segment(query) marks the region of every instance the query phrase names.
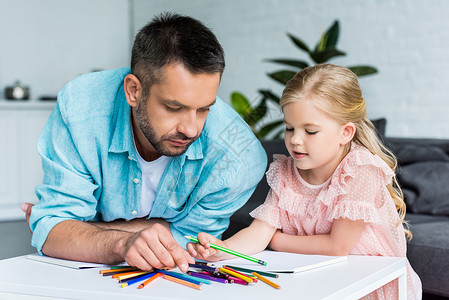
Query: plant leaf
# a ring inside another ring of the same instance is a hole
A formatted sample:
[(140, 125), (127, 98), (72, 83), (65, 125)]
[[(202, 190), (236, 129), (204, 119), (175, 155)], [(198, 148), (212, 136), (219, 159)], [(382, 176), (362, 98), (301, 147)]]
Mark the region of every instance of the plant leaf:
[(231, 95), (231, 104), (235, 111), (242, 117), (250, 113), (252, 110), (250, 103), (246, 97), (242, 94), (240, 92), (234, 91)]
[(264, 118), (267, 112), (266, 98), (264, 96), (258, 106), (253, 109), (249, 114), (244, 117), (245, 122), (246, 122), (250, 125), (254, 125), (258, 123), (262, 118)]
[(271, 92), (270, 90), (265, 90), (259, 89), (258, 92), (260, 93), (266, 98), (273, 101), (275, 103), (279, 105), (280, 99), (281, 98)]
[(322, 51), (314, 52), (311, 54), (311, 58), (318, 64), (326, 62), (328, 60), (333, 57), (340, 56), (344, 56), (347, 54), (337, 49), (329, 49)]
[(335, 48), (338, 40), (339, 32), (339, 23), (337, 19), (325, 33), (321, 35), (320, 39), (317, 44), (315, 48), (314, 52), (319, 52)]
[(264, 126), (257, 132), (257, 136), (260, 138), (263, 138), (273, 130), (277, 128), (279, 126), (283, 124), (283, 121), (279, 120), (270, 123)]
[(303, 69), (309, 66), (308, 65), (306, 62), (299, 60), (280, 59), (269, 59), (265, 61), (267, 61), (281, 64), (291, 66), (296, 67), (300, 69)]
[(354, 72), (357, 76), (361, 77), (362, 76), (374, 74), (378, 72), (378, 70), (374, 67), (366, 65), (362, 65), (358, 66), (352, 66), (347, 68)]
[(336, 48), (336, 45), (338, 41), (339, 33), (339, 21), (337, 20), (335, 20), (333, 24), (328, 30), (325, 35), (326, 35), (327, 39), (326, 37), (325, 49), (331, 49)]
[(301, 40), (293, 35), (289, 33), (287, 33), (288, 36), (293, 43), (299, 48), (309, 53), (311, 52), (308, 46)]
[(296, 74), (296, 72), (288, 70), (283, 70), (272, 73), (268, 73), (267, 75), (273, 79), (284, 85)]

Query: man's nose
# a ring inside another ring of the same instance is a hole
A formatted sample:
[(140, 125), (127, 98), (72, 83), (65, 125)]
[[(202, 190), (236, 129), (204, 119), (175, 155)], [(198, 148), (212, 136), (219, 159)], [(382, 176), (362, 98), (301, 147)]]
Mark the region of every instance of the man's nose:
[(189, 111), (184, 114), (178, 126), (178, 132), (182, 133), (188, 138), (194, 138), (196, 137), (198, 133), (197, 126), (197, 118), (196, 111)]

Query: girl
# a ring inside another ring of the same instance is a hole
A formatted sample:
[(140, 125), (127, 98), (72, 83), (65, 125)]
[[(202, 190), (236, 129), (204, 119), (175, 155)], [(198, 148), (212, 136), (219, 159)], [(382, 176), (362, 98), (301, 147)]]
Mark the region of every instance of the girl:
[[(197, 234), (200, 244), (188, 243), (187, 248), (193, 257), (214, 261), (231, 258), (228, 254), (210, 248), (208, 244), (213, 243), (248, 254), (258, 253), (269, 245), (273, 250), (306, 254), (333, 255), (343, 255), (406, 256), (406, 244), (405, 233), (411, 237), (410, 231), (404, 229), (405, 202), (395, 177), (396, 160), (393, 154), (382, 145), (372, 124), (366, 116), (366, 107), (356, 75), (346, 68), (328, 64), (322, 64), (307, 68), (296, 74), (285, 87), (280, 103), (286, 127), (285, 141), (290, 157), (275, 155), (266, 177), (271, 189), (264, 203), (250, 213), (255, 219), (251, 225), (223, 242), (206, 233)], [(408, 299), (421, 299), (421, 281), (407, 261)], [(365, 298), (384, 299), (397, 299), (397, 279), (370, 294)]]

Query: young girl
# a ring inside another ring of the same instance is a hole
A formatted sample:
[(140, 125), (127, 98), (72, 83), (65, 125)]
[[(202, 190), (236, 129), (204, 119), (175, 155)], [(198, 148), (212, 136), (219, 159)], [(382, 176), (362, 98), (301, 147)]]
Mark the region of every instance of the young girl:
[[(214, 261), (231, 258), (228, 254), (210, 248), (208, 244), (213, 243), (248, 254), (258, 253), (268, 246), (273, 250), (306, 254), (333, 255), (365, 255), (406, 257), (406, 243), (405, 234), (412, 236), (403, 226), (405, 211), (403, 196), (395, 177), (396, 160), (393, 154), (382, 145), (372, 124), (366, 116), (366, 107), (356, 75), (347, 68), (326, 64), (306, 68), (297, 74), (285, 86), (280, 103), (286, 127), (285, 141), (290, 157), (275, 155), (266, 177), (271, 188), (264, 204), (252, 211), (251, 216), (255, 218), (251, 225), (223, 242), (206, 233), (197, 234), (200, 244), (188, 243), (187, 248), (193, 257)], [(408, 299), (421, 299), (421, 281), (407, 261)], [(397, 299), (397, 279), (365, 297), (377, 299)]]

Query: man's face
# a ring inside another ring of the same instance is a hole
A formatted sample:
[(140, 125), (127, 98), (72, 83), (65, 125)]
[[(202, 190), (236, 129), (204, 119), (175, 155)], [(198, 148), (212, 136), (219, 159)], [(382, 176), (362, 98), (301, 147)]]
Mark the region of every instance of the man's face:
[[(136, 120), (139, 127), (144, 136), (158, 154), (168, 156), (177, 156), (182, 155), (193, 142), (198, 138), (201, 133), (210, 108), (215, 102), (216, 94), (218, 89), (220, 78), (220, 74), (192, 74), (180, 64), (173, 64), (165, 67), (165, 76), (159, 83), (152, 85), (147, 99), (140, 99), (139, 103), (136, 108)], [(139, 141), (139, 134), (136, 143), (140, 143), (140, 146), (145, 148), (145, 141)], [(153, 149), (145, 149), (145, 151), (150, 151)]]

